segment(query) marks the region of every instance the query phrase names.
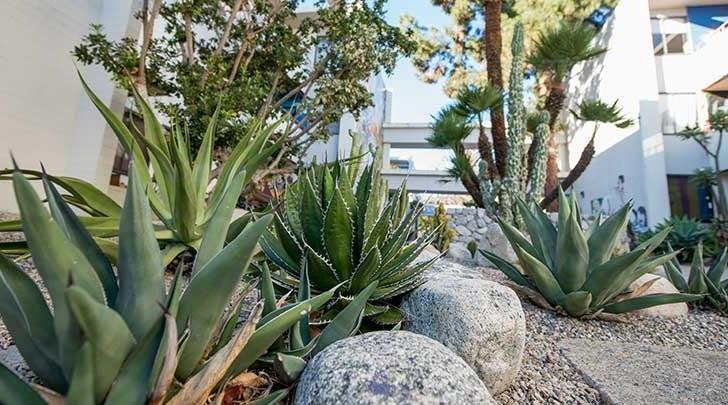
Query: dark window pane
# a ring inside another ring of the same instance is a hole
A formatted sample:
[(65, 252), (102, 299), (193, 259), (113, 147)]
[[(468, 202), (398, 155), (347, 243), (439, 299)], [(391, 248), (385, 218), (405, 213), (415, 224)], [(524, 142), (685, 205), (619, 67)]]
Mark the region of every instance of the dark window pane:
[(676, 54), (685, 53), (684, 47), (686, 40), (686, 34), (672, 34), (667, 37), (667, 41), (666, 48), (668, 54)]

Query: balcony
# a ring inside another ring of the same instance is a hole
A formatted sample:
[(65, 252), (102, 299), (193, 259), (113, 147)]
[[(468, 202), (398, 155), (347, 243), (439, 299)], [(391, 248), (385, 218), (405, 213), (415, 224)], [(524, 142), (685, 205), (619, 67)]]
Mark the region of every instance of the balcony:
[(724, 97), (728, 96), (728, 59), (725, 52), (728, 48), (728, 21), (713, 32), (706, 39), (702, 47), (696, 51), (697, 66), (699, 66), (707, 80), (703, 87), (704, 91)]

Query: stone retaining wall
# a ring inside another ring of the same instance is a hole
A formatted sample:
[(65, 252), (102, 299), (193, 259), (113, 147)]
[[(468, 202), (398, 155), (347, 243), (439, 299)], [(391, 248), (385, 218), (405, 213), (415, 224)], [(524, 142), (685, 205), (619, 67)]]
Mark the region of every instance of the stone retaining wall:
[(515, 260), (515, 256), (497, 223), (487, 216), (484, 209), (472, 207), (455, 207), (446, 209), (450, 219), (450, 226), (457, 232), (448, 252), (448, 257), (463, 263), (481, 265), (489, 265), (482, 255), (478, 254), (473, 258), (467, 248), (468, 243), (475, 241), (479, 249), (485, 249), (507, 258)]

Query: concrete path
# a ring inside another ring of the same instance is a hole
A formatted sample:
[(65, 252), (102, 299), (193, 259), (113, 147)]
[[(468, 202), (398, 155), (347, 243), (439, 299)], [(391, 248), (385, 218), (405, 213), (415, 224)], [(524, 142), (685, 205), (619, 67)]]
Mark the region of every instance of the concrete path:
[(640, 344), (594, 341), (583, 339), (566, 339), (557, 344), (565, 355), (595, 388), (599, 390), (604, 401), (608, 404), (630, 405), (647, 404), (728, 404), (728, 353), (711, 351)]

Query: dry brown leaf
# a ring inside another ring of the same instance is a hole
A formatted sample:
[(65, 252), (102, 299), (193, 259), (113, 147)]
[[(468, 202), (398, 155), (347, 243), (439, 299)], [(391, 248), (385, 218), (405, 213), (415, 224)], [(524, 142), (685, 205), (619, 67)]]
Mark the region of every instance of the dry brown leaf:
[(66, 398), (62, 395), (46, 387), (42, 386), (38, 384), (30, 384), (45, 401), (46, 401), (47, 405), (66, 405)]
[(251, 315), (237, 334), (231, 341), (210, 358), (200, 371), (189, 379), (182, 388), (168, 403), (170, 405), (182, 405), (204, 403), (210, 395), (211, 391), (221, 380), (233, 362), (243, 349), (254, 332), (257, 324), (261, 317), (263, 306), (262, 302), (258, 302), (252, 311)]
[(165, 335), (166, 338), (164, 343), (165, 351), (165, 355), (159, 378), (149, 402), (150, 405), (160, 405), (164, 400), (171, 385), (174, 380), (174, 376), (178, 361), (177, 354), (177, 338), (178, 334), (176, 322), (174, 318), (168, 313), (164, 313), (166, 326)]

